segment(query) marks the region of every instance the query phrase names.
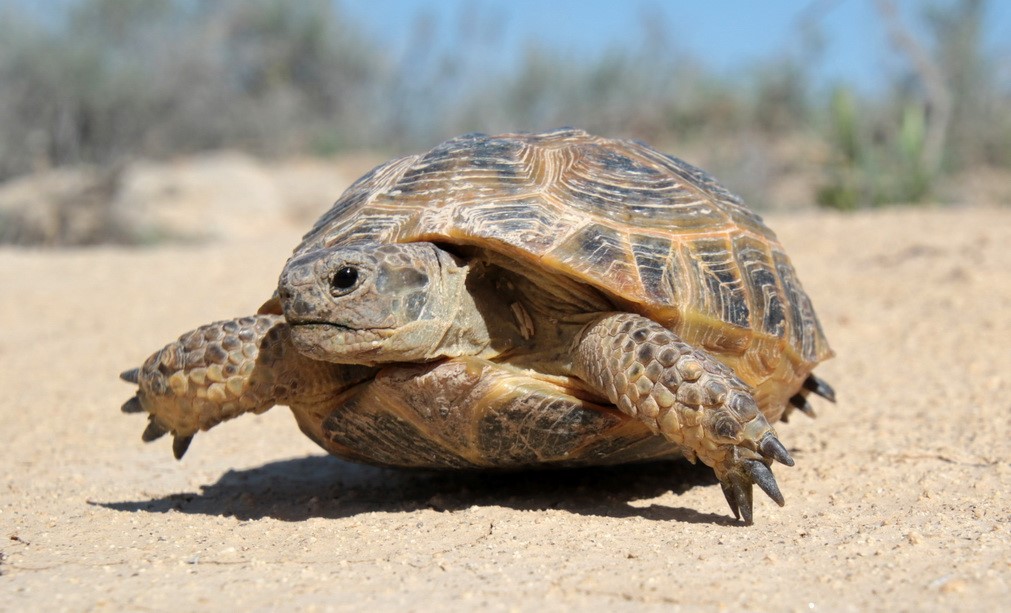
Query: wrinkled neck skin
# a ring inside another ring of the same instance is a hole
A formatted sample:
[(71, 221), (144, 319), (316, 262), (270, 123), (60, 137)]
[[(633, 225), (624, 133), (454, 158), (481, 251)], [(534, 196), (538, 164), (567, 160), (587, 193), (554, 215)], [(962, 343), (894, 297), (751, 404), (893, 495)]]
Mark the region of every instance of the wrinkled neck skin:
[(488, 328), (467, 287), (469, 268), (450, 254), (429, 243), (407, 244), (363, 244), (321, 250), (293, 258), (286, 266), (279, 281), (279, 295), (286, 320), (292, 328), (292, 340), (301, 353), (315, 359), (338, 363), (372, 365), (395, 362), (424, 362), (446, 357), (485, 354), (490, 342)]

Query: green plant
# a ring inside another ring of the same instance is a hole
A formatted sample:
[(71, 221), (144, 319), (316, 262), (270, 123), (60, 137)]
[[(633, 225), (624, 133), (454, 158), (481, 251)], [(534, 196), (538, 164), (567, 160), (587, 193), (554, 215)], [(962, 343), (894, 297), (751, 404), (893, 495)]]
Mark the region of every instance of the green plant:
[(851, 91), (845, 88), (839, 88), (833, 94), (829, 107), (828, 141), (832, 151), (832, 158), (827, 169), (827, 182), (819, 187), (816, 196), (816, 201), (823, 206), (840, 210), (853, 210), (866, 201), (866, 186), (864, 182), (864, 170), (869, 164), (870, 150), (864, 142), (857, 119), (857, 110), (855, 101)]
[(877, 206), (888, 203), (915, 203), (925, 201), (931, 194), (937, 173), (926, 169), (923, 159), (926, 140), (926, 118), (922, 103), (906, 102), (897, 110), (898, 120), (890, 120), (887, 114), (883, 120), (874, 121), (872, 114), (858, 107), (855, 98), (848, 89), (839, 89), (833, 96), (829, 111), (828, 142), (834, 154), (826, 170), (826, 181), (819, 187), (816, 198), (819, 205), (840, 210), (851, 210), (865, 206)]

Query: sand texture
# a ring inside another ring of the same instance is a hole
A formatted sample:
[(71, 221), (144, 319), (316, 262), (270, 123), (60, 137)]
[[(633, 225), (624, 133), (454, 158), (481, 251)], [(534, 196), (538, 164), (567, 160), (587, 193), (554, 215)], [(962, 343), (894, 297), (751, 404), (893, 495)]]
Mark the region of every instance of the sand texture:
[(817, 371), (838, 390), (839, 404), (815, 403), (818, 420), (799, 415), (777, 429), (798, 464), (775, 469), (788, 504), (781, 509), (759, 493), (754, 527), (734, 522), (711, 471), (685, 463), (506, 475), (417, 473), (358, 466), (327, 457), (300, 433), (286, 408), (235, 420), (197, 437), (183, 462), (173, 460), (168, 439), (142, 444), (143, 417), (118, 412), (133, 390), (116, 376), (183, 332), (202, 323), (252, 312), (267, 297), (300, 228), (279, 230), (267, 241), (244, 238), (213, 245), (47, 251), (0, 249), (0, 420), (4, 441), (0, 495), (0, 610), (431, 610), (435, 604), (458, 610), (549, 610), (605, 607), (609, 610), (997, 610), (1006, 607), (1011, 591), (1011, 260), (1011, 209), (907, 208), (848, 215), (812, 214), (768, 219), (791, 254), (838, 356)]

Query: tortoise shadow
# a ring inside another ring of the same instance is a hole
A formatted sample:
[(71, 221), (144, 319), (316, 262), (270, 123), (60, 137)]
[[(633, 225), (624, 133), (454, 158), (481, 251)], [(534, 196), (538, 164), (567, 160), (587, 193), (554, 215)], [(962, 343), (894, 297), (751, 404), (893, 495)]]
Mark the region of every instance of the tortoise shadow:
[(629, 503), (656, 497), (671, 491), (678, 496), (696, 486), (710, 486), (718, 483), (710, 468), (678, 460), (608, 467), (550, 469), (513, 472), (484, 472), (434, 471), (380, 468), (350, 463), (328, 456), (314, 456), (273, 462), (251, 469), (226, 471), (216, 483), (201, 487), (200, 493), (179, 493), (148, 500), (88, 503), (117, 511), (159, 513), (176, 512), (217, 516), (232, 516), (242, 520), (269, 518), (295, 522), (313, 518), (344, 518), (367, 512), (404, 513), (424, 509), (455, 512), (475, 505), (498, 506), (527, 511), (558, 509), (581, 515), (619, 518), (640, 517), (648, 520), (721, 525), (737, 525), (733, 517), (662, 505), (636, 506)]

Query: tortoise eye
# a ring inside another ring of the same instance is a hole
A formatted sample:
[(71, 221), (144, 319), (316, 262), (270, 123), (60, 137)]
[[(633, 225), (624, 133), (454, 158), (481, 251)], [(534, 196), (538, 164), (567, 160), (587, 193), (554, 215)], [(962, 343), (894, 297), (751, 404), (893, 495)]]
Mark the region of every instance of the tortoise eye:
[(355, 286), (359, 278), (359, 273), (357, 268), (350, 266), (344, 266), (337, 271), (331, 280), (331, 286), (335, 293), (344, 293), (349, 289)]

